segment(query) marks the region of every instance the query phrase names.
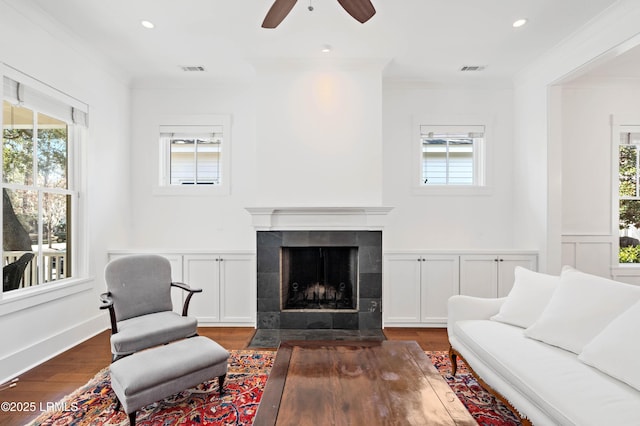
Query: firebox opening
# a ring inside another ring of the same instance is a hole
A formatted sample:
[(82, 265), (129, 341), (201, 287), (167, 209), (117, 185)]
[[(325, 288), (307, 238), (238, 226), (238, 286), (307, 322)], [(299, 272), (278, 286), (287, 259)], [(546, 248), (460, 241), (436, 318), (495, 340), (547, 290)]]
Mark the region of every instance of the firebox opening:
[(358, 247), (281, 247), (281, 310), (357, 310), (358, 290)]

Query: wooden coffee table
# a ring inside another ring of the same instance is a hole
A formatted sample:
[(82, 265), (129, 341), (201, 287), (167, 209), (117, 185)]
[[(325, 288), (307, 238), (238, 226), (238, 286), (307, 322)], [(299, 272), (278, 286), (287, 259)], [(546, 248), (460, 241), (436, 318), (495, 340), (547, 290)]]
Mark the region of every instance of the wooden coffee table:
[(283, 342), (280, 346), (254, 421), (254, 426), (275, 425), (311, 425), (315, 426), (334, 425), (478, 425), (416, 342), (402, 341), (360, 342), (312, 341)]

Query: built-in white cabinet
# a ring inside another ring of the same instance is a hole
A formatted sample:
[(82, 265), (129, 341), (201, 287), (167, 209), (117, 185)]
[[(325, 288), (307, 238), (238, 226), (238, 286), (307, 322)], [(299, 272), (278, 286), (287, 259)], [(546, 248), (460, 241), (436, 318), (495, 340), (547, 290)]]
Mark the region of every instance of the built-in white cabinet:
[(460, 256), (460, 294), (479, 297), (491, 298), (507, 296), (513, 286), (514, 280), (514, 271), (517, 266), (521, 266), (531, 270), (537, 270), (537, 255), (526, 253), (517, 253), (513, 254), (472, 254)]
[(184, 280), (191, 286), (204, 289), (202, 295), (197, 295), (192, 298), (190, 306), (190, 313), (198, 318), (200, 323), (205, 324), (224, 323), (228, 324), (241, 323), (255, 323), (256, 300), (255, 291), (255, 265), (253, 256), (238, 254), (192, 254), (183, 256)]
[(404, 325), (419, 324), (440, 324), (446, 322), (447, 312), (447, 299), (459, 292), (459, 256), (451, 255), (401, 253), (385, 255), (385, 270), (383, 312), (384, 322), (390, 324)]
[[(255, 254), (247, 252), (218, 252), (214, 253), (194, 252), (187, 253), (156, 253), (165, 257), (170, 261), (172, 269), (172, 280), (185, 283), (194, 288), (201, 288), (204, 292), (195, 294), (190, 301), (189, 314), (198, 318), (199, 326), (236, 325), (255, 325), (256, 311), (256, 275)], [(175, 312), (181, 313), (184, 300), (188, 294), (180, 289), (172, 288), (172, 300)], [(119, 251), (108, 254), (110, 259), (140, 253), (127, 251)]]
[(447, 319), (447, 305), (449, 297), (459, 294), (491, 298), (507, 296), (513, 285), (515, 266), (522, 266), (531, 270), (537, 270), (537, 256), (536, 252), (482, 253), (442, 253), (426, 252), (400, 252), (384, 253), (383, 318), (385, 326), (445, 326)]

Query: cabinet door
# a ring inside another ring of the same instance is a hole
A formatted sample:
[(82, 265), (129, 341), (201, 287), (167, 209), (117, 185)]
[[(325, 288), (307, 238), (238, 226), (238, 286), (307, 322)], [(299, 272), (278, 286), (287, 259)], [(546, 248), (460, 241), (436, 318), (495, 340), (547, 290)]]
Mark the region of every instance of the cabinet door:
[(499, 260), (498, 265), (498, 297), (506, 297), (512, 289), (515, 280), (514, 273), (516, 267), (519, 266), (535, 271), (537, 270), (537, 256), (525, 254), (520, 255), (516, 254), (512, 254), (508, 255), (502, 255), (498, 256)]
[(189, 315), (197, 317), (200, 323), (204, 323), (219, 322), (220, 318), (219, 311), (220, 300), (219, 267), (218, 255), (184, 255), (183, 271), (185, 283), (194, 288), (201, 288), (203, 292), (194, 295), (190, 302)]
[(257, 308), (256, 299), (255, 257), (251, 255), (237, 254), (221, 254), (219, 258), (220, 278), (220, 318), (221, 322), (237, 323), (255, 323), (256, 312)]
[(421, 266), (421, 279), (422, 283), (421, 300), (421, 321), (425, 323), (437, 323), (446, 324), (448, 299), (452, 296), (459, 293), (459, 256), (455, 255), (427, 255), (422, 257)]
[(497, 286), (498, 256), (494, 255), (464, 255), (460, 257), (460, 294), (478, 297), (491, 298), (497, 297), (498, 291)]
[(394, 254), (385, 256), (384, 289), (383, 312), (385, 323), (416, 323), (420, 322), (420, 310), (421, 262), (421, 256), (416, 254), (398, 255)]

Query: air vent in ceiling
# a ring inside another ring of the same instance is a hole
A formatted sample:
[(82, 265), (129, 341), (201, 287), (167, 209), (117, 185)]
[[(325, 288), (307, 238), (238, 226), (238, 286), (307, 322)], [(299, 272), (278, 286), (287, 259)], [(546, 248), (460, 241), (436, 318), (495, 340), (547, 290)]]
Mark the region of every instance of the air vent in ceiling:
[(467, 66), (462, 66), (459, 70), (465, 72), (470, 71), (482, 71), (487, 67), (478, 65), (473, 66), (465, 65)]
[(206, 69), (202, 66), (181, 66), (182, 70), (186, 72), (204, 72), (205, 70)]

